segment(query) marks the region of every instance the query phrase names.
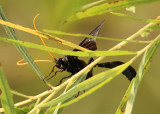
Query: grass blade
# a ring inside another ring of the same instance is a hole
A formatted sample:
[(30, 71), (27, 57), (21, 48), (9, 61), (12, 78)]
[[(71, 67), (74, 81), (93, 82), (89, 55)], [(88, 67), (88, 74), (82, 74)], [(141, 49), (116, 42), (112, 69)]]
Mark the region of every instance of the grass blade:
[(132, 85), (133, 85), (134, 79), (133, 79), (130, 84), (127, 90), (120, 103), (115, 114), (123, 114), (122, 109), (122, 107), (123, 109), (128, 99), (131, 89)]
[(135, 100), (138, 89), (139, 86), (142, 79), (150, 64), (150, 58), (152, 58), (158, 48), (160, 44), (160, 34), (156, 39), (158, 38), (157, 42), (156, 40), (155, 42), (151, 48), (148, 52), (146, 51), (144, 55), (141, 63), (136, 77), (132, 87), (131, 90), (131, 92), (129, 96), (128, 102), (127, 102), (125, 114), (131, 114), (132, 112)]
[(6, 79), (3, 72), (2, 66), (0, 64), (0, 87), (1, 93), (0, 100), (1, 98), (2, 107), (3, 107), (6, 114), (15, 114), (14, 103), (13, 102), (12, 95), (10, 89), (10, 88)]
[[(44, 32), (56, 34), (61, 35), (69, 36), (80, 37), (84, 37), (93, 38), (106, 40), (117, 41), (126, 41), (134, 43), (148, 43), (151, 41), (145, 41), (135, 40), (131, 40), (121, 39), (115, 38), (103, 37), (90, 35), (82, 34), (76, 33), (78, 34), (72, 33), (68, 33), (60, 31), (55, 30), (51, 30), (43, 29)], [(160, 22), (159, 20), (158, 22)]]
[(148, 19), (144, 19), (131, 16), (125, 14), (113, 12), (110, 13), (117, 16), (118, 16), (127, 18), (139, 21), (151, 23), (159, 23), (160, 21), (160, 20)]
[(135, 6), (139, 5), (153, 2), (160, 1), (160, 0), (119, 0), (117, 1), (116, 1), (105, 3), (89, 8), (85, 10), (80, 11), (76, 13), (67, 19), (65, 22), (73, 21), (76, 20), (89, 17), (102, 14), (107, 13), (113, 11), (114, 11), (124, 8), (132, 6)]
[(32, 43), (26, 42), (15, 40), (4, 38), (0, 37), (0, 41), (13, 44), (19, 45), (27, 47), (41, 50), (48, 51), (54, 53), (65, 55), (80, 56), (84, 57), (93, 56), (91, 57), (96, 56), (111, 56), (126, 55), (132, 55), (136, 54), (136, 52), (128, 51), (92, 51), (88, 52), (76, 51), (63, 50), (59, 49), (46, 46), (36, 44)]

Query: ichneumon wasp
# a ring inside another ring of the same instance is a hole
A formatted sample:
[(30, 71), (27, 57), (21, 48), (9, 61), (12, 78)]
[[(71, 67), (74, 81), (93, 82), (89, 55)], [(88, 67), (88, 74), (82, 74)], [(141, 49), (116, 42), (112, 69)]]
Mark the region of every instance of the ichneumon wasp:
[[(56, 63), (49, 75), (45, 77), (45, 79), (48, 78), (47, 80), (51, 79), (53, 77), (59, 72), (61, 72), (66, 71), (72, 73), (68, 76), (66, 76), (61, 79), (59, 84), (61, 84), (63, 80), (70, 77), (75, 74), (81, 70), (88, 65), (82, 60), (78, 59), (78, 57), (76, 56), (72, 56), (66, 55), (61, 58), (55, 59), (55, 63)], [(80, 46), (90, 50), (95, 51), (97, 49), (96, 42), (95, 43), (96, 39), (94, 38), (86, 38), (78, 45)], [(97, 67), (95, 66), (99, 67), (110, 68), (110, 69), (118, 66), (125, 63), (121, 62), (122, 61), (112, 61), (114, 62), (111, 62), (99, 63), (94, 66)], [(131, 81), (136, 75), (136, 73), (135, 69), (131, 66), (129, 66), (129, 67), (125, 69), (122, 73), (124, 75)], [(89, 35), (97, 36), (99, 32), (99, 31), (105, 22), (106, 21), (104, 21), (100, 23)], [(87, 79), (93, 76), (92, 71), (94, 69), (91, 69), (88, 73), (86, 77), (86, 79)], [(56, 67), (60, 70), (58, 70), (51, 76), (51, 75), (54, 71), (55, 66)], [(92, 61), (93, 63), (93, 58), (90, 58), (89, 62), (88, 63), (89, 65)], [(79, 51), (81, 50), (75, 49), (72, 51)], [(50, 75), (51, 77), (49, 77)]]

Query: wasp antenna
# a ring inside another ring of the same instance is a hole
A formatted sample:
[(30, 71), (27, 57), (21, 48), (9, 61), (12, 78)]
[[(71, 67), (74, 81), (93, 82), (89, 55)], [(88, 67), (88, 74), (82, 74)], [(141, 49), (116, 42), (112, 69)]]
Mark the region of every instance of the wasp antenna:
[[(24, 59), (19, 60), (16, 64), (19, 66), (25, 65), (29, 63), (28, 62), (24, 62), (23, 63)], [(34, 60), (34, 62), (55, 62), (52, 60)]]
[[(33, 20), (33, 24), (36, 31), (38, 31), (37, 27), (36, 26), (35, 21), (40, 14), (36, 14), (36, 15)], [(40, 36), (39, 36), (44, 46), (46, 46), (46, 43), (45, 43), (43, 38)], [(53, 56), (51, 52), (48, 52), (53, 59), (56, 60), (54, 56)]]
[(25, 60), (24, 59), (19, 60), (16, 64), (16, 65), (20, 66), (21, 65), (25, 65), (29, 63), (20, 63)]

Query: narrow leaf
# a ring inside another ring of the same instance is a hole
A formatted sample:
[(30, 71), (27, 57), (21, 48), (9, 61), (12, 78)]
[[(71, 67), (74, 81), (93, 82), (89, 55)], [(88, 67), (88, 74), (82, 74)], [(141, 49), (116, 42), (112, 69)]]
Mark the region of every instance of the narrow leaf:
[(67, 22), (80, 19), (89, 17), (102, 14), (107, 13), (109, 12), (118, 10), (124, 8), (132, 6), (136, 6), (139, 5), (153, 2), (160, 1), (160, 0), (117, 0), (119, 1), (114, 1), (106, 3), (101, 4), (81, 11), (76, 13), (67, 19), (65, 22)]
[(139, 68), (138, 72), (132, 87), (131, 90), (131, 92), (127, 103), (126, 108), (125, 114), (131, 114), (132, 112), (135, 100), (138, 90), (140, 83), (141, 82), (144, 75), (148, 68), (150, 64), (150, 57), (151, 59), (154, 55), (160, 44), (160, 35), (155, 39), (159, 39), (157, 40), (155, 40), (155, 41), (151, 48), (148, 52), (146, 51), (142, 59), (142, 61)]
[(151, 23), (160, 23), (160, 20), (152, 19), (144, 19), (131, 16), (125, 14), (113, 12), (111, 12), (111, 14), (118, 16), (127, 18), (139, 21)]
[(80, 37), (84, 37), (93, 38), (106, 40), (117, 41), (126, 41), (134, 43), (148, 43), (151, 41), (145, 41), (135, 40), (131, 40), (121, 39), (115, 38), (103, 37), (90, 35), (75, 33), (77, 34), (73, 33), (68, 33), (60, 31), (53, 30), (49, 30), (45, 29), (42, 31), (49, 33), (51, 33), (61, 35), (69, 36)]
[(10, 88), (6, 79), (3, 72), (2, 66), (0, 64), (0, 86), (1, 94), (0, 99), (2, 104), (2, 108), (3, 107), (6, 114), (15, 114), (14, 103), (13, 102), (12, 95), (10, 89)]
[(9, 43), (23, 46), (36, 49), (47, 51), (59, 54), (67, 55), (78, 56), (88, 57), (89, 56), (111, 56), (126, 55), (132, 55), (136, 54), (136, 52), (128, 51), (92, 51), (88, 52), (76, 51), (63, 50), (59, 49), (46, 46), (36, 44), (32, 43), (26, 42), (15, 40), (13, 40), (5, 38), (0, 37), (0, 41), (6, 42)]
[(130, 94), (131, 88), (133, 85), (134, 79), (133, 79), (130, 84), (127, 90), (120, 103), (115, 114), (122, 114), (120, 113), (124, 114), (122, 112), (124, 111), (122, 111), (127, 101)]

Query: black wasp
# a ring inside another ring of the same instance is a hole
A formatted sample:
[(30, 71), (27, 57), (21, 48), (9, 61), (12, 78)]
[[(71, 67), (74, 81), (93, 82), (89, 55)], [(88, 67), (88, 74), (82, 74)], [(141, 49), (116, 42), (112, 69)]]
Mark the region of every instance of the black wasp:
[[(56, 63), (52, 70), (48, 76), (46, 78), (50, 76), (54, 70), (55, 66), (56, 67), (60, 70), (58, 70), (49, 78), (48, 79), (48, 80), (57, 74), (57, 72), (61, 72), (66, 71), (72, 73), (68, 76), (66, 76), (61, 79), (59, 84), (61, 84), (63, 80), (70, 77), (75, 74), (81, 70), (88, 65), (82, 60), (79, 60), (77, 56), (72, 56), (66, 55), (61, 58), (56, 59), (55, 62)], [(90, 50), (95, 51), (97, 48), (96, 43), (96, 39), (92, 38), (86, 38), (78, 45), (80, 46)], [(122, 64), (124, 64), (123, 62), (119, 61), (115, 61), (111, 62), (99, 63), (94, 67), (99, 66), (97, 67), (113, 68)], [(134, 68), (130, 66), (121, 73), (124, 74), (130, 81), (136, 76), (136, 72)], [(89, 35), (97, 36), (99, 31), (104, 23), (106, 22), (104, 21), (100, 23)], [(87, 79), (93, 76), (92, 71), (91, 69), (90, 73), (89, 71), (86, 78)], [(92, 59), (91, 57), (88, 63), (89, 64), (93, 61), (93, 57)], [(72, 51), (79, 51), (81, 50), (75, 49)]]

